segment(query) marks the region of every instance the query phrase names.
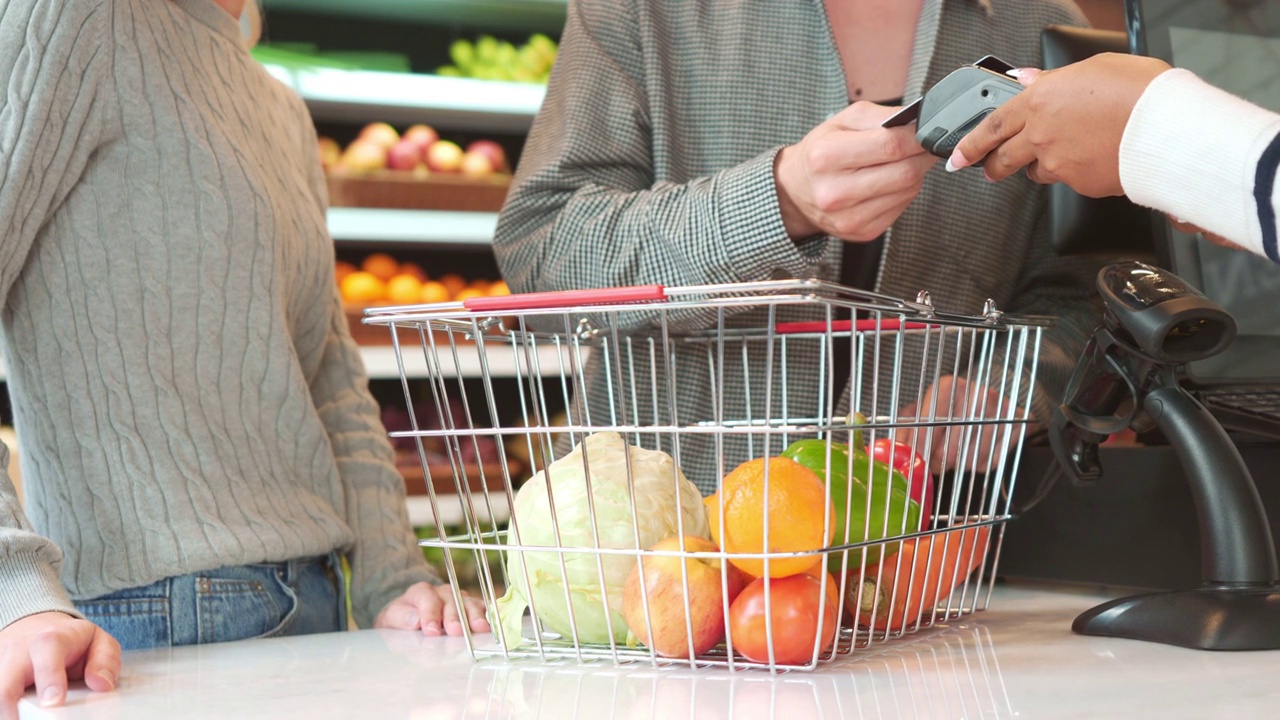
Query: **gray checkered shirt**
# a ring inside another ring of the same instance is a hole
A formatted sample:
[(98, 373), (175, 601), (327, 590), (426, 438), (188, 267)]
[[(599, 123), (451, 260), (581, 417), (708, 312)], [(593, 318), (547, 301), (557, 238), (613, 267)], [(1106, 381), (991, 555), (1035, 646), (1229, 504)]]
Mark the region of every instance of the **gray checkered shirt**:
[[(672, 286), (742, 282), (781, 277), (838, 279), (842, 242), (830, 238), (789, 241), (779, 213), (773, 177), (774, 155), (849, 103), (842, 69), (820, 0), (571, 0), (563, 41), (544, 104), (526, 143), (514, 185), (499, 221), (494, 247), (503, 273), (514, 291), (545, 291), (657, 283)], [(1047, 240), (1043, 191), (1023, 177), (992, 185), (978, 171), (947, 174), (938, 165), (888, 235), (877, 284), (880, 293), (911, 299), (926, 288), (940, 309), (977, 315), (988, 297), (1008, 312), (1057, 316), (1042, 348), (1035, 415), (1045, 420), (1098, 316), (1091, 284), (1102, 261), (1056, 257)], [(905, 92), (909, 100), (950, 71), (989, 53), (1020, 66), (1039, 65), (1039, 31), (1049, 24), (1084, 24), (1076, 7), (1060, 0), (925, 0)], [(715, 394), (703, 349), (680, 349), (679, 423), (712, 417)], [(714, 488), (715, 477), (749, 455), (742, 443), (728, 444), (722, 467), (710, 439), (681, 438), (681, 467), (705, 492)], [(785, 379), (792, 398), (817, 397), (818, 363), (792, 354)], [(595, 356), (586, 378), (593, 423), (607, 423), (608, 375)], [(657, 404), (646, 387), (636, 394), (648, 412), (643, 422), (667, 422), (667, 383), (659, 381)], [(723, 416), (746, 416), (741, 384), (725, 380)], [(685, 326), (715, 326), (714, 315), (697, 314), (671, 319)], [(729, 325), (763, 325), (760, 313), (734, 315)]]

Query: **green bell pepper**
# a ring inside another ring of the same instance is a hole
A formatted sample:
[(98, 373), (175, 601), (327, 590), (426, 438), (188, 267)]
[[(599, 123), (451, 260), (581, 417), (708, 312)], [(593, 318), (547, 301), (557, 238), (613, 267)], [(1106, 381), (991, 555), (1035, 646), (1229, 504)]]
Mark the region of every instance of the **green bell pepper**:
[[(782, 455), (813, 471), (820, 477), (828, 477), (828, 490), (835, 506), (834, 526), (836, 530), (833, 546), (880, 540), (918, 531), (920, 522), (920, 507), (909, 496), (910, 484), (901, 473), (871, 458), (861, 449), (854, 449), (852, 464), (852, 478), (849, 473), (850, 464), (847, 446), (818, 439), (795, 441), (783, 451)], [(866, 560), (868, 564), (878, 561), (882, 553), (889, 557), (898, 550), (900, 542), (866, 546)], [(839, 569), (841, 557), (838, 552), (829, 555), (829, 566), (833, 571)], [(852, 563), (861, 562), (862, 554), (858, 549), (849, 553)], [(827, 476), (827, 456), (830, 446), (830, 475)]]

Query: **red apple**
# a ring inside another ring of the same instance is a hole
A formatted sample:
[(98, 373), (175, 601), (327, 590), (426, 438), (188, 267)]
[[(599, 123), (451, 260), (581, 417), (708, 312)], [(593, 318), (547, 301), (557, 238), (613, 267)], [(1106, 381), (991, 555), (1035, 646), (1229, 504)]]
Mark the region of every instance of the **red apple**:
[(439, 139), (439, 136), (435, 129), (429, 126), (421, 124), (417, 124), (410, 127), (402, 134), (402, 140), (414, 142), (423, 152), (433, 143)]
[(453, 142), (444, 140), (439, 140), (428, 146), (426, 154), (426, 162), (429, 169), (434, 172), (459, 172), (464, 155), (461, 148)]
[[(722, 566), (727, 574), (728, 594), (730, 604), (743, 587), (743, 578), (735, 567), (714, 558), (686, 558), (674, 556), (649, 556), (641, 558), (645, 588), (641, 591), (640, 566), (632, 569), (624, 588), (622, 612), (630, 630), (639, 640), (663, 657), (689, 658), (690, 642), (686, 620), (691, 624), (693, 653), (698, 656), (716, 646), (725, 636), (725, 595), (722, 591)], [(693, 536), (670, 537), (653, 546), (651, 550), (698, 552), (718, 552), (716, 545), (709, 540)], [(652, 634), (646, 621), (644, 600), (647, 596)], [(682, 566), (688, 574), (688, 596), (686, 601)]]
[(369, 140), (355, 140), (344, 152), (340, 161), (341, 166), (355, 173), (371, 172), (385, 167), (387, 159), (387, 150), (379, 144)]
[(330, 138), (322, 136), (318, 138), (318, 151), (322, 167), (329, 169), (335, 167), (340, 161), (342, 152), (340, 147), (337, 142)]
[(392, 170), (411, 171), (423, 163), (421, 148), (411, 140), (404, 138), (391, 147), (387, 155), (387, 167)]
[(502, 146), (491, 140), (478, 140), (469, 144), (466, 149), (467, 154), (478, 153), (486, 155), (491, 161), (495, 171), (506, 171), (508, 166), (506, 156)]
[(393, 127), (386, 123), (379, 122), (370, 124), (364, 127), (357, 139), (370, 141), (386, 149), (390, 149), (400, 138), (398, 134)]
[(464, 155), (461, 164), (460, 169), (463, 175), (467, 177), (486, 177), (496, 172), (498, 168), (494, 166), (490, 158), (485, 154), (467, 151)]

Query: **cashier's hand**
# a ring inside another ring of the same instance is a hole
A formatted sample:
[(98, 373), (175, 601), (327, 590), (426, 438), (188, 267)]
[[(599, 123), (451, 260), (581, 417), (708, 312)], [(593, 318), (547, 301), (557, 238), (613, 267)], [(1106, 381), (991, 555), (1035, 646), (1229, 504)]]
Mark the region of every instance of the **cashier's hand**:
[[(437, 586), (424, 582), (419, 582), (408, 589), (403, 595), (389, 603), (376, 617), (374, 627), (379, 628), (417, 630), (428, 636), (438, 636), (442, 634), (457, 636), (463, 633), (461, 621), (450, 587), (446, 585)], [(472, 632), (490, 632), (490, 626), (486, 620), (484, 603), (463, 591), (464, 611)]]
[(1097, 197), (1123, 195), (1119, 173), (1120, 142), (1133, 109), (1150, 82), (1171, 67), (1155, 58), (1107, 53), (1050, 72), (1024, 68), (1018, 76), (1025, 89), (994, 112), (962, 140), (948, 162), (948, 171), (982, 163), (988, 178), (998, 182), (1026, 166), (1029, 178), (1040, 183), (1063, 182), (1082, 195)]
[(794, 241), (824, 233), (847, 241), (872, 241), (882, 235), (918, 194), (926, 173), (938, 160), (927, 153), (914, 139), (914, 126), (885, 129), (880, 124), (899, 109), (858, 101), (809, 132), (799, 143), (781, 149), (775, 160), (775, 177), (779, 206), (786, 231)]
[(0, 720), (18, 720), (17, 703), (28, 687), (34, 685), (41, 706), (61, 705), (65, 701), (69, 679), (82, 679), (91, 690), (105, 692), (114, 689), (121, 670), (121, 649), (119, 643), (106, 632), (89, 621), (77, 619), (61, 612), (45, 612), (25, 617), (0, 630)]

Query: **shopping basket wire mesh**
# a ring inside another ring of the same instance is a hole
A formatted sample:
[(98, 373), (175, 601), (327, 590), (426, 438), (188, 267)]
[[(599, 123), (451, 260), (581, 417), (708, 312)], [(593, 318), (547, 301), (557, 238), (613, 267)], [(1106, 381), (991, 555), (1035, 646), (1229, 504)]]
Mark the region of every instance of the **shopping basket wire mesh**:
[[(656, 286), (470, 299), (463, 303), (370, 309), (364, 322), (389, 326), (410, 417), (410, 430), (391, 434), (416, 444), (424, 475), (452, 475), (452, 493), (427, 482), (428, 499), (437, 518), (447, 503), (462, 512), (461, 528), (440, 528), (422, 544), (440, 549), (457, 600), (468, 590), (456, 567), (462, 558), (478, 569), (474, 587), (490, 609), (493, 637), (466, 632), (471, 655), (805, 670), (987, 606), (1029, 419), (1043, 319), (1006, 317), (990, 302), (972, 317), (937, 311), (926, 292), (911, 302), (812, 280), (674, 288)], [(496, 446), (499, 463), (476, 464), (481, 442)], [(519, 456), (530, 472), (514, 472)], [(409, 380), (422, 373), (426, 388)]]

